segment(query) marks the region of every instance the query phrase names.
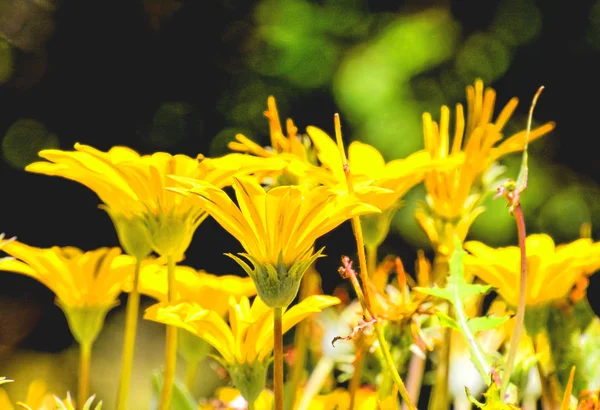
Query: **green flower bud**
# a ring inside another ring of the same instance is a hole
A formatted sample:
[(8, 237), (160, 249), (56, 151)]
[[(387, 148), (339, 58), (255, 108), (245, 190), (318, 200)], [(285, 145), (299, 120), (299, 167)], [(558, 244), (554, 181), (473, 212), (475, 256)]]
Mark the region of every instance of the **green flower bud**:
[(267, 306), (274, 308), (285, 308), (290, 305), (297, 295), (302, 278), (304, 274), (315, 260), (322, 256), (323, 248), (309, 257), (295, 261), (290, 266), (286, 266), (283, 262), (283, 258), (281, 253), (276, 267), (269, 263), (263, 263), (251, 255), (243, 253), (238, 254), (249, 260), (253, 264), (254, 269), (250, 267), (247, 263), (237, 256), (232, 254), (225, 254), (237, 262), (248, 274), (253, 280), (257, 289), (257, 293)]

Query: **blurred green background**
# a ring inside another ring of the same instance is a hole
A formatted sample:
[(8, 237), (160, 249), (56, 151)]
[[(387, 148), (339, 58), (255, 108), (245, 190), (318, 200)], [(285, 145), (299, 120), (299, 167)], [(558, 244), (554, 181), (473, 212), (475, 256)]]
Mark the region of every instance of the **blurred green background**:
[[(302, 133), (308, 124), (333, 131), (333, 113), (340, 112), (346, 140), (362, 140), (380, 149), (388, 160), (404, 157), (423, 147), (421, 116), (425, 110), (438, 119), (440, 106), (465, 102), (464, 89), (478, 77), (497, 90), (497, 110), (515, 95), (522, 101), (506, 129), (506, 135), (524, 128), (531, 97), (541, 84), (546, 88), (535, 111), (534, 122), (557, 121), (557, 129), (531, 146), (529, 190), (523, 201), (529, 232), (549, 232), (558, 243), (577, 239), (581, 223), (591, 222), (594, 238), (600, 225), (600, 163), (595, 149), (597, 108), (595, 98), (600, 92), (600, 1), (556, 3), (528, 0), (455, 1), (281, 0), (217, 0), (213, 1), (151, 0), (84, 3), (71, 0), (0, 0), (0, 113), (2, 206), (0, 230), (33, 246), (72, 245), (87, 249), (118, 244), (112, 226), (93, 193), (73, 182), (24, 173), (23, 167), (36, 159), (40, 148), (70, 149), (78, 141), (105, 150), (114, 145), (127, 145), (143, 153), (165, 150), (174, 153), (220, 155), (227, 152), (227, 144), (239, 131), (263, 144), (268, 144), (268, 125), (263, 115), (268, 95), (276, 96), (281, 118), (292, 117)], [(72, 341), (61, 312), (53, 304), (50, 292), (28, 279), (0, 272), (0, 329), (13, 329), (0, 333), (0, 374), (15, 352), (56, 352), (47, 360), (66, 360)], [(238, 249), (239, 245), (210, 220), (200, 226), (185, 263), (217, 273), (239, 272), (239, 268), (220, 253)], [(401, 255), (410, 267), (417, 249), (429, 247), (413, 217), (416, 201), (424, 197), (424, 188), (419, 185), (408, 194), (381, 252)], [(502, 201), (487, 199), (488, 210), (473, 225), (470, 237), (496, 246), (516, 243), (516, 228)], [(351, 229), (342, 227), (322, 240), (332, 257), (320, 265), (328, 292), (340, 281), (335, 269), (340, 254), (352, 252)], [(515, 155), (505, 158), (506, 176), (516, 177), (521, 157)], [(13, 324), (5, 314), (23, 306), (26, 318)], [(151, 364), (153, 346), (140, 351), (140, 361)], [(60, 367), (63, 381), (74, 377), (75, 367)], [(600, 285), (592, 278), (590, 298), (596, 298)], [(116, 309), (108, 319), (121, 320), (122, 309)], [(106, 385), (119, 375), (106, 370)], [(150, 332), (158, 329), (145, 323)]]

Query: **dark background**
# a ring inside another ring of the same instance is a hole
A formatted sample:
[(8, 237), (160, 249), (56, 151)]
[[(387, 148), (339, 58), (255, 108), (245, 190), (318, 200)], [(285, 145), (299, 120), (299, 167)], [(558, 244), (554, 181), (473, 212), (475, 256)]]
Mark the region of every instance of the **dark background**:
[[(105, 213), (97, 208), (99, 200), (90, 190), (71, 181), (25, 173), (22, 169), (39, 149), (53, 144), (68, 150), (78, 141), (105, 150), (114, 145), (127, 145), (145, 154), (161, 150), (193, 156), (200, 152), (210, 155), (223, 154), (224, 141), (233, 137), (238, 128), (265, 143), (269, 126), (262, 116), (268, 93), (278, 97), (281, 118), (292, 117), (301, 131), (309, 124), (331, 131), (333, 112), (341, 112), (348, 138), (353, 138), (353, 121), (340, 107), (331, 78), (316, 86), (303, 86), (292, 64), (287, 75), (274, 75), (253, 69), (252, 56), (259, 52), (264, 60), (278, 61), (286, 51), (269, 49), (272, 43), (255, 40), (261, 23), (256, 15), (259, 6), (277, 20), (276, 6), (271, 2), (231, 0), (213, 1), (106, 1), (98, 3), (62, 0), (46, 11), (32, 1), (2, 0), (0, 26), (5, 47), (3, 79), (0, 90), (0, 135), (4, 135), (1, 180), (0, 231), (31, 245), (41, 247), (73, 245), (85, 249), (118, 245), (113, 226)], [(425, 1), (392, 2), (368, 1), (298, 2), (320, 7), (336, 4), (341, 13), (352, 11), (375, 22), (359, 34), (334, 36), (338, 47), (333, 66), (342, 62), (352, 48), (368, 42), (398, 18), (415, 16), (427, 9), (443, 10), (458, 28), (457, 43), (445, 61), (421, 71), (408, 82), (420, 108), (433, 110), (440, 105), (464, 101), (464, 87), (480, 76), (496, 89), (500, 103), (516, 95), (522, 100), (515, 115), (523, 125), (530, 99), (540, 84), (546, 87), (534, 114), (537, 122), (556, 121), (557, 127), (532, 154), (542, 159), (538, 172), (554, 176), (544, 182), (546, 196), (528, 216), (529, 232), (547, 231), (560, 241), (574, 241), (579, 223), (589, 221), (597, 238), (597, 182), (600, 175), (600, 164), (596, 149), (600, 60), (600, 14), (597, 2)], [(29, 349), (59, 351), (73, 342), (62, 314), (54, 305), (52, 293), (31, 279), (0, 272), (1, 322), (18, 322), (13, 309), (31, 309), (22, 333), (2, 342)], [(489, 67), (459, 69), (461, 48), (475, 33), (490, 32), (492, 24), (506, 24), (509, 31), (527, 28), (519, 7), (534, 9), (541, 20), (536, 35), (510, 48), (510, 62), (500, 73), (492, 47), (479, 49)], [(239, 244), (209, 219), (199, 227), (184, 263), (216, 273), (242, 272), (223, 252), (239, 250)], [(331, 257), (318, 263), (327, 293), (342, 281), (335, 270), (341, 254), (355, 254), (350, 226), (344, 225), (321, 240)], [(401, 255), (410, 271), (419, 243), (399, 230), (393, 230), (380, 252)], [(428, 93), (425, 80), (438, 79), (456, 68), (454, 87), (442, 86), (434, 93)], [(494, 242), (495, 221), (472, 238)], [(254, 96), (243, 90), (244, 84), (261, 80), (263, 95)], [(598, 309), (599, 279), (593, 277), (588, 296)], [(567, 230), (553, 229), (555, 214), (569, 218)], [(514, 245), (517, 236), (510, 234), (495, 242)], [(550, 212), (543, 206), (556, 196)], [(246, 105), (244, 98), (255, 98)]]

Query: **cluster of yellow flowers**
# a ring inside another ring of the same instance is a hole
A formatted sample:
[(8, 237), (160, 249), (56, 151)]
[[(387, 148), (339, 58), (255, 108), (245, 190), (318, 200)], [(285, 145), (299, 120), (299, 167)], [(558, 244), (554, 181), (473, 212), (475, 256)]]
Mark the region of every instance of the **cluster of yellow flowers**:
[[(508, 315), (519, 305), (520, 247), (494, 249), (475, 241), (464, 242), (473, 220), (484, 211), (482, 199), (497, 186), (497, 160), (554, 129), (553, 122), (504, 138), (502, 131), (519, 102), (513, 97), (493, 121), (495, 92), (478, 81), (467, 89), (467, 108), (456, 105), (453, 139), (450, 135), (450, 108), (442, 107), (439, 124), (427, 113), (423, 115), (424, 149), (405, 158), (386, 162), (376, 147), (354, 140), (345, 152), (339, 118), (335, 117), (335, 139), (312, 125), (303, 135), (289, 119), (284, 133), (273, 97), (267, 101), (271, 146), (265, 149), (241, 134), (229, 146), (235, 152), (216, 158), (158, 153), (143, 155), (120, 145), (105, 152), (77, 143), (72, 151), (42, 150), (39, 155), (45, 160), (28, 165), (26, 171), (72, 179), (94, 190), (114, 225), (122, 248), (102, 248), (86, 252), (73, 247), (36, 248), (12, 239), (0, 238), (0, 247), (9, 257), (0, 259), (0, 269), (33, 277), (52, 290), (81, 349), (77, 404), (88, 403), (92, 345), (101, 331), (106, 313), (117, 305), (120, 292), (129, 292), (120, 385), (115, 409), (127, 408), (140, 293), (158, 301), (144, 312), (145, 319), (166, 324), (165, 364), (159, 410), (169, 410), (173, 392), (177, 346), (191, 368), (212, 348), (236, 389), (221, 388), (212, 399), (200, 401), (200, 409), (277, 409), (289, 408), (342, 409), (399, 408), (398, 393), (408, 408), (417, 408), (427, 357), (433, 358), (436, 383), (430, 403), (430, 409), (447, 408), (451, 395), (457, 408), (470, 408), (473, 398), (464, 394), (466, 385), (474, 396), (489, 388), (485, 379), (468, 365), (470, 348), (481, 346), (494, 373), (499, 373), (512, 322), (496, 321), (494, 326), (472, 325), (481, 312), (484, 291), (459, 296), (462, 308), (453, 313), (434, 293), (450, 284), (451, 259), (460, 243), (468, 252), (464, 259), (464, 286), (492, 285), (498, 296), (488, 314)], [(542, 309), (562, 303), (571, 306), (585, 299), (585, 278), (600, 268), (600, 246), (587, 237), (559, 247), (545, 234), (527, 236), (527, 270), (526, 305)], [(401, 261), (391, 258), (378, 261), (377, 250), (388, 234), (392, 218), (401, 205), (404, 194), (423, 181), (428, 193), (415, 215), (435, 250), (433, 265), (420, 253), (416, 266), (416, 281), (404, 271)], [(352, 221), (358, 252), (358, 275), (348, 262), (340, 272), (351, 281), (359, 301), (351, 303), (347, 295), (326, 296), (315, 283), (315, 260), (326, 255), (314, 242), (346, 221)], [(241, 243), (245, 253), (229, 254), (250, 277), (212, 274), (181, 264), (197, 228), (208, 215)], [(530, 377), (548, 385), (537, 397), (554, 404), (562, 394), (549, 361)], [(283, 334), (299, 323), (293, 348), (296, 360), (287, 364), (289, 377), (284, 377)], [(454, 326), (464, 314), (468, 316), (473, 340), (456, 337), (465, 329)], [(335, 339), (351, 357), (350, 361), (332, 351), (330, 329), (338, 327)], [(547, 346), (537, 331), (527, 335), (535, 341), (533, 357)], [(336, 365), (349, 381), (347, 388), (331, 379)], [(512, 408), (502, 396), (492, 408)], [(337, 317), (324, 326), (323, 318), (334, 309)], [(0, 389), (1, 408), (13, 408)], [(453, 337), (445, 339), (443, 325), (452, 328)], [(521, 390), (512, 400), (526, 406)], [(226, 193), (226, 187), (233, 187), (235, 200)], [(317, 364), (309, 364), (308, 356), (320, 358)], [(582, 389), (600, 388), (591, 381)], [(32, 408), (45, 409), (50, 405), (34, 404)], [(63, 408), (73, 408), (70, 396)], [(488, 389), (488, 404), (494, 400)]]

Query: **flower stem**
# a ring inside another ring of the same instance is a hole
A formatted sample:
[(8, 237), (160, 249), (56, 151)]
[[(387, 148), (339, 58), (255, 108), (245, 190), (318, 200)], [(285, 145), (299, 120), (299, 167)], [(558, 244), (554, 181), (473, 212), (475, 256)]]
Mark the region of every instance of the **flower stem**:
[(187, 363), (186, 376), (186, 386), (189, 391), (192, 392), (195, 382), (197, 374), (198, 367), (200, 361), (198, 360), (199, 361), (193, 360), (195, 361), (188, 361)]
[[(419, 355), (413, 352), (409, 363), (408, 374), (406, 382), (407, 391), (410, 398), (412, 402), (418, 404), (424, 373), (426, 358)], [(407, 410), (408, 407), (405, 402), (402, 406), (402, 410)]]
[(312, 372), (304, 387), (302, 397), (296, 410), (308, 410), (313, 397), (319, 393), (326, 379), (331, 375), (334, 365), (334, 361), (328, 357), (324, 356), (320, 358)]
[[(372, 321), (370, 294), (370, 285), (367, 262), (365, 252), (365, 246), (360, 218), (359, 216), (355, 216), (351, 220), (357, 247), (360, 268), (359, 272), (364, 291), (362, 292), (355, 276), (353, 276), (353, 285), (361, 303), (366, 321)], [(382, 330), (380, 323), (375, 320), (373, 324), (387, 367), (403, 399), (411, 410), (416, 410), (409, 397), (403, 382), (395, 366)], [(350, 167), (347, 161), (343, 144), (341, 132), (341, 124), (339, 114), (334, 114), (334, 121), (336, 140), (342, 163), (348, 189), (349, 195), (354, 195), (354, 190)], [(364, 297), (360, 297), (361, 293)]]
[[(175, 377), (176, 362), (177, 356), (177, 338), (178, 332), (176, 327), (167, 324), (166, 329), (165, 364), (163, 383), (160, 400), (159, 410), (169, 410), (171, 399)], [(176, 300), (175, 277), (175, 258), (170, 254), (167, 258), (168, 295), (168, 302), (172, 303)]]
[(505, 365), (505, 369), (502, 382), (501, 391), (501, 400), (505, 400), (506, 392), (509, 384), (513, 366), (516, 356), (518, 344), (522, 333), (525, 314), (526, 302), (527, 266), (526, 253), (526, 233), (523, 212), (520, 204), (517, 204), (514, 210), (514, 215), (517, 223), (519, 244), (521, 260), (520, 267), (520, 277), (519, 298), (513, 333), (511, 338), (509, 350)]
[[(294, 339), (295, 353), (295, 357), (291, 372), (290, 378), (286, 387), (286, 400), (291, 403), (295, 403), (299, 386), (304, 375), (305, 364), (306, 356), (307, 356), (309, 324), (307, 321), (302, 321), (297, 325)], [(307, 272), (303, 278), (301, 284), (299, 300), (303, 300), (310, 295), (311, 272)], [(288, 408), (292, 407), (288, 402)]]
[(129, 389), (132, 372), (137, 323), (139, 310), (140, 296), (138, 288), (139, 275), (141, 264), (141, 259), (136, 257), (136, 262), (134, 274), (133, 287), (128, 296), (126, 311), (125, 330), (123, 345), (121, 372), (120, 382), (118, 390), (117, 407), (118, 410), (126, 410)]
[(274, 318), (274, 384), (275, 406), (275, 410), (283, 410), (284, 401), (283, 398), (283, 350), (282, 327), (283, 308), (279, 307), (273, 308)]
[(348, 390), (350, 397), (350, 403), (348, 409), (353, 410), (355, 409), (356, 399), (356, 394), (360, 386), (363, 365), (366, 352), (364, 338), (361, 333), (358, 338), (357, 343), (357, 349), (355, 357), (354, 366), (354, 371), (352, 377), (350, 381)]
[(80, 344), (80, 359), (79, 366), (78, 389), (78, 399), (77, 404), (79, 409), (83, 409), (83, 407), (88, 398), (89, 394), (90, 374), (91, 367), (91, 363), (92, 343), (85, 342)]

